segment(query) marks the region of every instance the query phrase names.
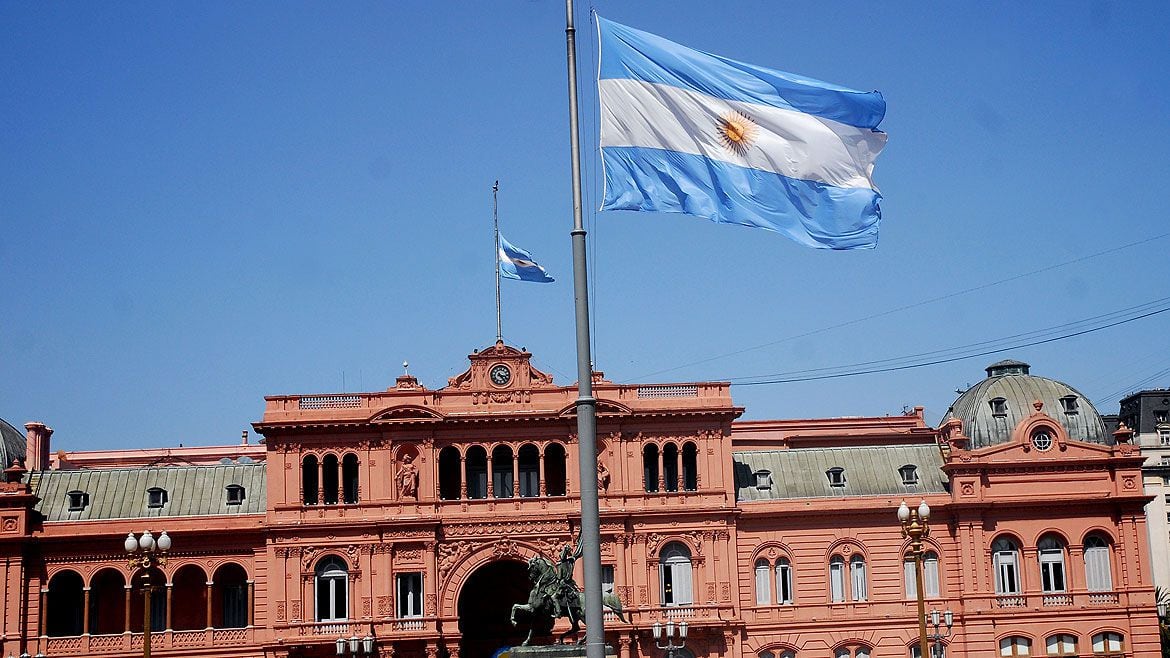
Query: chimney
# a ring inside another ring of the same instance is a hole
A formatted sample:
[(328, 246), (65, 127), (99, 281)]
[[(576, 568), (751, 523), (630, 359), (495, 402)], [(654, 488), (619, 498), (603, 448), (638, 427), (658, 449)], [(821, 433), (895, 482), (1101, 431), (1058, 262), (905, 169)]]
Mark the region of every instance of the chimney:
[(248, 430), (243, 430), (241, 433), (241, 445), (248, 445), (249, 441), (249, 434)]
[(26, 453), (25, 466), (28, 471), (40, 471), (49, 469), (50, 457), (50, 438), (54, 430), (41, 422), (32, 422), (24, 424), (27, 431), (26, 438)]

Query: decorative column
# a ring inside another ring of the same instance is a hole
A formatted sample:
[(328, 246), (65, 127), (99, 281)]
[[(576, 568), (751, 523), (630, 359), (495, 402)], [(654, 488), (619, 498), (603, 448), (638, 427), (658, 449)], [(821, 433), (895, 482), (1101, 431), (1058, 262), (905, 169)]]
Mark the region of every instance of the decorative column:
[[(213, 580), (208, 580), (206, 583), (206, 621), (205, 628), (213, 628), (213, 621), (212, 616), (214, 585)], [(168, 599), (168, 617), (169, 615), (170, 606)], [(170, 627), (168, 623), (168, 628)]]
[(254, 625), (254, 608), (255, 586), (255, 581), (250, 579), (246, 581), (246, 623), (249, 627)]
[(488, 453), (486, 462), (487, 478), (487, 490), (486, 497), (490, 499), (495, 497), (494, 486), (494, 463), (493, 454)]
[(619, 645), (619, 649), (618, 658), (631, 658), (631, 640), (629, 636), (624, 635), (620, 636), (618, 641)]
[(545, 460), (545, 447), (543, 444), (540, 448), (538, 456), (538, 475), (539, 487), (538, 489), (539, 497), (547, 497)]
[(173, 583), (169, 582), (165, 583), (166, 599), (166, 607), (165, 630), (170, 630), (173, 628), (172, 623), (172, 615), (173, 607), (172, 603), (173, 599)]
[(423, 614), (427, 617), (433, 617), (438, 616), (437, 587), (438, 574), (437, 565), (437, 544), (432, 541), (424, 543), (425, 551), (424, 565), (425, 569), (423, 576), (424, 588)]
[(466, 456), (461, 453), (460, 458), (460, 500), (468, 500), (468, 474), (466, 464)]
[(324, 503), (324, 460), (322, 456), (317, 462), (318, 475), (317, 482), (316, 503), (319, 505)]
[(82, 630), (83, 634), (91, 634), (90, 623), (90, 609), (91, 587), (87, 586), (83, 588), (83, 623)]
[(132, 590), (129, 581), (125, 588), (125, 595), (124, 620), (125, 632), (131, 632), (131, 594)]
[(519, 458), (519, 448), (513, 454), (513, 487), (512, 498), (520, 498), (520, 475), (518, 462)]

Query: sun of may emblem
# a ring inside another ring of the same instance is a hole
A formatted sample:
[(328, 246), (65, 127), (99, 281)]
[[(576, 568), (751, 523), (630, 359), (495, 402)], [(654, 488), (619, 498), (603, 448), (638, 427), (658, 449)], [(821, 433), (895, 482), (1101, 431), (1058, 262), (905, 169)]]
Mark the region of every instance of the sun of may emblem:
[(721, 116), (717, 123), (717, 134), (724, 147), (733, 153), (741, 156), (745, 155), (747, 150), (753, 143), (759, 131), (758, 126), (747, 116), (737, 111), (733, 110)]

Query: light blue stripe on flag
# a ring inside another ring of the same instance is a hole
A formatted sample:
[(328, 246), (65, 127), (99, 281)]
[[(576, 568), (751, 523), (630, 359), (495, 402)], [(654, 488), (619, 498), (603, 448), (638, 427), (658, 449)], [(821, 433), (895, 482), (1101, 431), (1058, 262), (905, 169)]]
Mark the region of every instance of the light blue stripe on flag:
[(516, 247), (509, 243), (502, 234), (498, 236), (500, 241), (499, 262), (500, 275), (506, 278), (535, 282), (546, 283), (555, 281), (540, 265), (535, 262), (527, 251)]
[(811, 247), (838, 249), (872, 248), (877, 243), (881, 197), (872, 181), (872, 165), (885, 143), (885, 134), (875, 130), (886, 110), (879, 92), (862, 92), (697, 51), (598, 17), (601, 46), (599, 89), (601, 105), (601, 143), (607, 188), (601, 210), (635, 210), (688, 213), (721, 222), (770, 229)]

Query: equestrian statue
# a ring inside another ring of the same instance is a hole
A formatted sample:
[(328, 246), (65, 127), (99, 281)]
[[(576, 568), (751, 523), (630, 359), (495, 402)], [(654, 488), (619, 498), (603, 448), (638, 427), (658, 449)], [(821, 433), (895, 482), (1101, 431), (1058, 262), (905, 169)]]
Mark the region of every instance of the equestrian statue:
[[(576, 549), (567, 544), (561, 549), (558, 563), (554, 565), (544, 557), (534, 557), (528, 560), (528, 575), (533, 584), (527, 603), (513, 605), (510, 619), (514, 627), (518, 625), (517, 612), (522, 611), (530, 615), (530, 628), (522, 646), (528, 646), (538, 628), (549, 629), (557, 618), (568, 617), (571, 627), (558, 638), (562, 644), (569, 635), (579, 636), (580, 624), (587, 623), (580, 589), (572, 578), (575, 560), (581, 556), (582, 548), (579, 540)], [(623, 623), (628, 622), (623, 614), (621, 601), (614, 594), (604, 594), (602, 598), (603, 606), (613, 611)], [(578, 644), (582, 641), (578, 636)]]

